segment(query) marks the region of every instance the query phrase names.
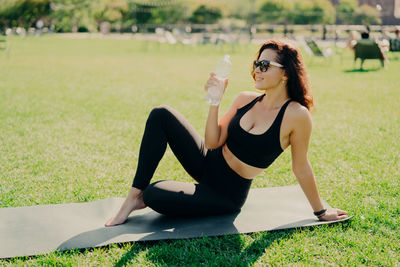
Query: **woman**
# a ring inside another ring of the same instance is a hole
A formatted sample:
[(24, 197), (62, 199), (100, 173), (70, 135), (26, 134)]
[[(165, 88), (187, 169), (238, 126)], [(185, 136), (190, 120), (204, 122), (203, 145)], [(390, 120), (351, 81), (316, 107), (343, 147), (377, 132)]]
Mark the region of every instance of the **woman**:
[[(306, 71), (299, 50), (281, 41), (266, 41), (257, 52), (251, 73), (255, 83), (255, 88), (265, 93), (241, 92), (227, 112), (218, 123), (219, 104), (209, 108), (204, 141), (181, 114), (169, 107), (163, 106), (153, 109), (148, 118), (140, 149), (138, 166), (131, 190), (118, 213), (107, 222), (106, 227), (124, 223), (131, 212), (148, 206), (158, 212), (169, 215), (177, 215), (194, 216), (223, 214), (239, 211), (246, 199), (253, 178), (265, 170), (287, 147), (291, 146), (293, 172), (297, 178), (317, 217), (321, 220), (335, 220), (347, 218), (347, 212), (337, 209), (325, 209), (320, 199), (312, 170), (307, 157), (307, 153), (311, 131), (311, 119), (309, 111), (313, 106), (313, 99), (309, 88)], [(198, 183), (185, 183), (174, 181), (160, 181), (149, 185), (155, 170), (165, 151), (167, 142), (184, 168)], [(206, 90), (213, 86), (218, 86), (222, 93), (228, 85), (228, 80), (221, 81), (212, 72), (205, 86)]]

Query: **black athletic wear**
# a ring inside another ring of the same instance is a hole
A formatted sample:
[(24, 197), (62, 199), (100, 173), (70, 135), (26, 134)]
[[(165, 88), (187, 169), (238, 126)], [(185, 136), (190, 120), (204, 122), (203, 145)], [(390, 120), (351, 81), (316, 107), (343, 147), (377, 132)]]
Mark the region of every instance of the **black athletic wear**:
[(240, 126), (240, 121), (244, 114), (254, 106), (259, 101), (266, 95), (264, 94), (256, 98), (248, 104), (237, 110), (228, 127), (228, 135), (226, 143), (230, 151), (241, 161), (252, 166), (260, 168), (267, 168), (283, 151), (280, 144), (280, 129), (284, 113), (291, 100), (288, 100), (281, 108), (273, 123), (267, 131), (262, 134), (253, 134), (246, 131)]
[[(187, 215), (194, 216), (223, 214), (239, 211), (246, 199), (252, 181), (240, 176), (228, 166), (222, 154), (222, 147), (214, 150), (207, 150), (202, 138), (180, 113), (170, 107), (162, 106), (152, 110), (147, 121), (140, 149), (137, 170), (132, 186), (144, 190), (143, 197), (145, 204), (157, 212), (169, 215)], [(158, 164), (165, 152), (168, 143), (173, 152), (184, 168), (199, 184), (185, 183), (174, 181), (160, 181), (149, 185)]]
[[(168, 215), (200, 216), (205, 215), (212, 215), (236, 212), (242, 207), (247, 197), (252, 180), (241, 177), (229, 167), (222, 155), (222, 146), (216, 149), (206, 150), (203, 139), (179, 112), (167, 106), (160, 106), (152, 110), (147, 121), (140, 149), (137, 170), (132, 186), (142, 190), (144, 203), (157, 212)], [(239, 109), (229, 126), (227, 143), (229, 148), (240, 160), (253, 166), (265, 168), (270, 165), (281, 152), (279, 133), (283, 115), (289, 101), (283, 105), (271, 127), (263, 135), (254, 135), (243, 130), (239, 125), (240, 119), (256, 102), (261, 100), (265, 95), (261, 95), (243, 107)], [(189, 175), (196, 180), (198, 184), (173, 181), (161, 181), (148, 185), (166, 149), (168, 143), (175, 155)]]

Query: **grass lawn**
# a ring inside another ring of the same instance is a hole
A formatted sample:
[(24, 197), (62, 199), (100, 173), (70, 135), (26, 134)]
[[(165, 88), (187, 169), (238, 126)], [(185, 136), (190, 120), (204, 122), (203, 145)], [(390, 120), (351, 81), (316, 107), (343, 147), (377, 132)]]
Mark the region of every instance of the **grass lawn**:
[[(257, 49), (256, 45), (227, 46), (222, 48), (210, 46), (194, 48), (151, 44), (134, 40), (69, 39), (54, 36), (35, 38), (10, 38), (11, 49), (8, 56), (0, 50), (0, 208), (56, 203), (84, 202), (113, 197), (125, 197), (135, 172), (140, 143), (147, 115), (154, 106), (162, 104), (171, 105), (185, 116), (203, 136), (208, 109), (204, 101), (203, 86), (218, 60), (225, 53), (231, 54), (233, 67), (229, 85), (221, 106), (222, 114), (241, 90), (253, 90), (253, 82), (250, 75), (250, 64)], [(349, 50), (328, 60), (306, 58), (317, 108), (313, 116), (314, 127), (309, 152), (309, 157), (315, 173), (320, 194), (331, 206), (343, 209), (356, 216), (348, 223), (310, 228), (185, 240), (131, 243), (77, 251), (58, 252), (32, 257), (24, 257), (0, 261), (2, 265), (176, 265), (232, 265), (236, 266), (261, 265), (352, 265), (400, 266), (399, 196), (400, 161), (399, 54), (388, 54), (391, 61), (386, 69), (379, 69), (379, 61), (365, 61), (365, 71), (354, 71), (352, 57)], [(252, 188), (290, 185), (298, 183), (291, 170), (289, 148), (275, 163), (253, 181)], [(152, 181), (163, 179), (192, 181), (168, 149)]]

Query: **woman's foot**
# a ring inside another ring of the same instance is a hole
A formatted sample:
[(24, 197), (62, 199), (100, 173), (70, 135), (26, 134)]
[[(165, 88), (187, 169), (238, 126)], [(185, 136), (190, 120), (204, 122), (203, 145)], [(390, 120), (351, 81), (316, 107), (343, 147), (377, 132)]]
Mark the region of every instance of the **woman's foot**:
[(146, 206), (143, 201), (143, 191), (132, 187), (128, 195), (117, 214), (106, 222), (105, 225), (107, 227), (123, 224), (126, 220), (132, 211), (145, 208)]

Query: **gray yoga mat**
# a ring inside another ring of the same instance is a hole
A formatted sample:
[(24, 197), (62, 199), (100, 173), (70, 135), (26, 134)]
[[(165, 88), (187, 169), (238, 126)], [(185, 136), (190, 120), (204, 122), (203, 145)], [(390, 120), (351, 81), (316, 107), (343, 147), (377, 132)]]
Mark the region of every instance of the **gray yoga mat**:
[[(114, 198), (85, 203), (58, 204), (0, 209), (0, 258), (7, 258), (48, 253), (55, 250), (66, 250), (76, 248), (98, 247), (113, 243), (133, 241), (189, 238), (205, 236), (215, 236), (228, 234), (256, 232), (319, 225), (333, 222), (321, 222), (316, 219), (300, 185), (293, 186), (251, 189), (247, 200), (240, 213), (228, 215), (191, 218), (174, 218), (159, 214), (149, 208), (136, 211), (130, 216), (125, 224), (108, 228), (104, 227), (104, 223), (117, 212), (123, 202), (123, 198)], [(325, 207), (330, 206), (324, 201)]]

